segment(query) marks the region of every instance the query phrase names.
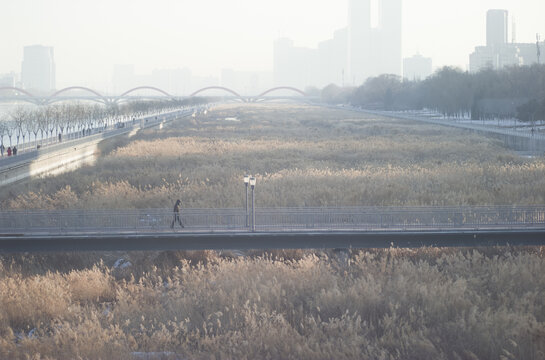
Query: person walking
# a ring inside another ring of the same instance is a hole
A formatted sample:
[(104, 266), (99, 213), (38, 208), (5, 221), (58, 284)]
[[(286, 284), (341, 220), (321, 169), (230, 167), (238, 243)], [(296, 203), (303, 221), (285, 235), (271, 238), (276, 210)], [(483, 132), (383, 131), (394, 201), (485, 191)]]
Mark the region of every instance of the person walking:
[(12, 152), (14, 156), (17, 155), (17, 151), (18, 151), (16, 147), (17, 146), (14, 146)]
[(3, 157), (4, 156), (4, 152), (5, 148), (3, 144), (1, 144), (0, 147), (1, 156)]
[(180, 224), (181, 228), (184, 228), (184, 226), (182, 222), (180, 217), (180, 213), (181, 201), (178, 199), (175, 204), (173, 212), (174, 212), (173, 216), (173, 220), (171, 224), (171, 228), (174, 228), (174, 224), (177, 222)]
[(7, 155), (8, 157), (11, 156), (12, 152), (11, 147), (8, 146), (7, 151)]

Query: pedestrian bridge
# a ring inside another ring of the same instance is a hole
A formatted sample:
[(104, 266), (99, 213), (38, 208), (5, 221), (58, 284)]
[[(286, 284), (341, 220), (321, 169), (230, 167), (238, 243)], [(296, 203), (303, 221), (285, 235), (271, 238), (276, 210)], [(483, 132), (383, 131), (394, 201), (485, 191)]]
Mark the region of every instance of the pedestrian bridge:
[(170, 228), (174, 214), (169, 209), (113, 210), (6, 211), (0, 212), (0, 251), (61, 251), (160, 250), (311, 248), (338, 248), (448, 246), (545, 245), (545, 206), (482, 206), (478, 207), (345, 207), (323, 208), (256, 208), (255, 218), (244, 209), (183, 209), (181, 217), (185, 227)]

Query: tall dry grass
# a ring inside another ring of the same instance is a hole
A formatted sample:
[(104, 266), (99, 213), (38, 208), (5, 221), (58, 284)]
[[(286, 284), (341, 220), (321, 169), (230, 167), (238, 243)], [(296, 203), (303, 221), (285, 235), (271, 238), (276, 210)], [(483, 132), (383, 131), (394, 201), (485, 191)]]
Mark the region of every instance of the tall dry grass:
[[(258, 177), (256, 204), (263, 207), (293, 206), (432, 205), (545, 204), (545, 162), (543, 158), (523, 159), (501, 145), (498, 141), (460, 130), (399, 120), (381, 118), (343, 111), (304, 106), (254, 105), (221, 106), (196, 120), (183, 120), (162, 131), (150, 130), (140, 133), (132, 141), (120, 140), (120, 146), (105, 144), (106, 153), (94, 165), (66, 174), (0, 190), (1, 207), (5, 209), (54, 208), (122, 208), (171, 207), (173, 199), (182, 198), (185, 207), (242, 207), (244, 199), (240, 176), (248, 172)], [(238, 117), (241, 122), (227, 122), (225, 117)]]
[(268, 255), (239, 258), (225, 258), (208, 252), (205, 262), (190, 262), (181, 257), (168, 269), (151, 268), (137, 279), (121, 277), (103, 264), (84, 270), (21, 277), (4, 266), (0, 283), (0, 358), (19, 359), (35, 358), (132, 359), (139, 353), (147, 353), (153, 359), (490, 359), (543, 359), (545, 352), (545, 263), (542, 254), (525, 250), (495, 249), (487, 252), (432, 249), (412, 250), (383, 250), (343, 253), (308, 252), (296, 260), (281, 259)]
[[(273, 253), (254, 252), (243, 258), (234, 253), (197, 252), (23, 255), (0, 256), (0, 359), (177, 359), (545, 359), (545, 276), (544, 249), (469, 250), (439, 249), (334, 252), (286, 251)], [(1, 209), (60, 208), (135, 208), (172, 206), (172, 199), (181, 198), (186, 207), (242, 207), (243, 197), (242, 175), (248, 172), (258, 175), (257, 206), (543, 204), (545, 196), (545, 164), (543, 159), (521, 159), (494, 140), (452, 129), (312, 107), (251, 104), (217, 108), (204, 117), (178, 122), (163, 131), (145, 130), (130, 140), (124, 139), (102, 143), (103, 155), (96, 164), (53, 178), (37, 179), (0, 190)], [(112, 267), (119, 256), (133, 264), (123, 269)], [(225, 117), (237, 117), (241, 122), (226, 122)]]

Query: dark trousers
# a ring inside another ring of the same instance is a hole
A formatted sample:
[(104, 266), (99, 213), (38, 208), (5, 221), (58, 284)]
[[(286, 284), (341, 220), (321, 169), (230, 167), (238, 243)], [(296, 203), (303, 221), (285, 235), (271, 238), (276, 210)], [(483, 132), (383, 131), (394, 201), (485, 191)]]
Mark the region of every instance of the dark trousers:
[(174, 217), (172, 222), (171, 224), (171, 228), (173, 228), (175, 223), (178, 222), (183, 229), (184, 227), (184, 226), (181, 221), (181, 219), (179, 213), (174, 213)]

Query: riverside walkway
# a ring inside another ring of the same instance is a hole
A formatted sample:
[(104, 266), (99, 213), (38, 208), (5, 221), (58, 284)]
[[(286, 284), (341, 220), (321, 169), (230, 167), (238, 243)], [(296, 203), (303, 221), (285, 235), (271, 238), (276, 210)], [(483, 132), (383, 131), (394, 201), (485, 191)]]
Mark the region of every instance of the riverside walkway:
[(36, 251), (85, 251), (239, 249), (310, 248), (361, 248), (442, 246), (470, 246), (545, 245), (545, 206), (482, 206), (477, 207), (347, 207), (325, 208), (260, 208), (255, 210), (255, 224), (252, 216), (243, 209), (187, 209), (182, 211), (183, 230), (179, 225), (171, 230), (172, 212), (166, 209), (116, 210), (0, 211), (0, 252)]
[(104, 140), (122, 135), (131, 135), (142, 129), (160, 126), (172, 120), (190, 116), (201, 109), (192, 107), (158, 114), (154, 114), (118, 123), (122, 126), (113, 126), (107, 129), (101, 128), (90, 129), (88, 135), (77, 137), (73, 133), (61, 142), (55, 142), (39, 147), (28, 147), (14, 156), (6, 156), (0, 157), (0, 187), (34, 176), (38, 176), (81, 161), (95, 154), (99, 143)]
[(497, 126), (491, 125), (489, 121), (487, 125), (463, 119), (451, 118), (443, 118), (438, 114), (421, 111), (383, 111), (355, 108), (357, 107), (342, 107), (344, 109), (376, 115), (400, 119), (423, 122), (431, 124), (452, 127), (496, 136), (505, 140), (506, 144), (510, 147), (520, 151), (525, 151), (535, 155), (545, 155), (545, 134), (530, 130), (533, 128), (504, 128)]
[[(23, 162), (35, 159), (39, 155), (51, 153), (63, 148), (77, 146), (97, 139), (101, 140), (129, 133), (136, 129), (151, 127), (156, 126), (161, 123), (170, 121), (176, 118), (188, 116), (192, 114), (195, 110), (194, 108), (189, 108), (168, 112), (149, 115), (118, 123), (108, 126), (108, 128), (98, 127), (88, 130), (89, 134), (83, 135), (83, 131), (76, 131), (63, 135), (63, 140), (59, 142), (56, 136), (47, 138), (44, 140), (34, 140), (20, 146), (17, 156), (8, 156), (5, 150), (4, 155), (0, 157), (0, 169), (11, 166)], [(122, 127), (115, 126), (122, 123)]]

